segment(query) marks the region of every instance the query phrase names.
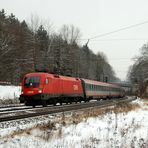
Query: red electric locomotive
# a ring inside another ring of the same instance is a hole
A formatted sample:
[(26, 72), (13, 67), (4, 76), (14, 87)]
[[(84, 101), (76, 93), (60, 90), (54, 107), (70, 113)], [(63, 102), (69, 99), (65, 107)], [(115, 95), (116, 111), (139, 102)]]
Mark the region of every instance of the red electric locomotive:
[(38, 104), (43, 104), (41, 105), (46, 106), (46, 104), (53, 104), (55, 105), (58, 101), (61, 105), (64, 102), (68, 103), (70, 102), (84, 100), (81, 98), (84, 98), (83, 91), (81, 83), (81, 80), (78, 78), (69, 77), (52, 74), (46, 73), (42, 73), (38, 72), (40, 73), (32, 73), (25, 75), (25, 76), (22, 82), (22, 93), (20, 97), (20, 102), (24, 102), (26, 105), (30, 105), (34, 106)]

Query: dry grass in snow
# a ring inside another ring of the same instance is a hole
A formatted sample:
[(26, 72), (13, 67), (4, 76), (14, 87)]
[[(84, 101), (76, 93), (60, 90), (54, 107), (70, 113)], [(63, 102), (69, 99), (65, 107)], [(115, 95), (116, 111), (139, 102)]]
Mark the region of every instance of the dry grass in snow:
[(144, 101), (138, 101), (129, 104), (124, 102), (118, 104), (114, 107), (106, 108), (98, 109), (100, 108), (91, 108), (87, 110), (83, 111), (83, 110), (75, 112), (64, 113), (58, 114), (52, 122), (48, 122), (45, 124), (37, 124), (31, 128), (27, 128), (22, 130), (20, 129), (10, 134), (0, 138), (0, 147), (33, 147), (33, 148), (40, 147), (46, 148), (51, 147), (68, 148), (70, 147), (75, 148), (80, 147), (92, 148), (90, 147), (96, 148), (113, 147), (111, 148), (118, 147), (131, 147), (135, 148), (148, 147), (148, 130), (147, 126), (148, 120), (148, 111), (146, 110), (148, 107), (148, 102)]
[(19, 104), (20, 102), (18, 98), (13, 98), (15, 99), (0, 99), (0, 105), (6, 105), (15, 104)]

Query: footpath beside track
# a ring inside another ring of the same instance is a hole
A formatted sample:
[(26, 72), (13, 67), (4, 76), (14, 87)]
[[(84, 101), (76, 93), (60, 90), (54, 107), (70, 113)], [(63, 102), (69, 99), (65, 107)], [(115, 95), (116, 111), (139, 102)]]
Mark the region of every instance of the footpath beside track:
[(27, 118), (39, 116), (44, 115), (52, 114), (57, 113), (71, 111), (76, 110), (87, 109), (85, 108), (100, 107), (98, 108), (113, 106), (117, 104), (118, 103), (126, 102), (130, 102), (137, 99), (134, 97), (130, 97), (132, 98), (115, 99), (111, 100), (106, 100), (90, 102), (84, 103), (74, 104), (58, 106), (50, 107), (52, 106), (41, 108), (34, 108), (26, 110), (17, 111), (15, 112), (1, 113), (0, 116), (0, 122), (10, 121), (15, 120)]

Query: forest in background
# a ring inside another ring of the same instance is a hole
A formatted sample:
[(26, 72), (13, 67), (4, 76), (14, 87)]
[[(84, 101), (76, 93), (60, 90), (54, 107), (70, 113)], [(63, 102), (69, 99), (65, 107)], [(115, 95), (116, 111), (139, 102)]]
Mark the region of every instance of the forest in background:
[[(24, 21), (19, 21), (14, 14), (7, 15), (3, 8), (0, 12), (0, 81), (10, 82), (17, 85), (20, 84), (22, 78), (26, 73), (38, 71), (47, 71), (51, 73), (83, 78), (91, 79), (100, 81), (111, 82), (115, 82), (120, 81), (116, 76), (114, 71), (111, 65), (109, 64), (105, 54), (99, 52), (95, 55), (88, 46), (88, 42), (82, 46), (81, 41), (81, 34), (80, 30), (76, 27), (72, 25), (64, 25), (56, 32), (53, 28), (52, 23), (47, 21), (45, 22), (38, 17), (32, 15), (29, 22)], [(129, 67), (129, 71), (127, 77), (130, 82), (139, 90), (138, 94), (142, 95), (145, 91), (148, 81), (148, 43), (142, 46), (140, 50), (140, 54), (135, 59), (135, 63)]]
[(148, 96), (148, 92), (147, 92), (148, 90), (146, 90), (148, 86), (148, 43), (145, 44), (141, 47), (139, 56), (138, 56), (134, 58), (135, 60), (134, 64), (130, 66), (128, 74), (128, 78), (130, 82), (131, 82), (133, 87), (137, 90), (137, 95), (142, 96)]
[(14, 14), (6, 15), (5, 11), (3, 8), (0, 12), (0, 81), (8, 81), (14, 84), (19, 84), (24, 74), (31, 72), (38, 71), (47, 71), (51, 73), (85, 78), (102, 81), (114, 82), (119, 80), (115, 75), (115, 73), (112, 67), (108, 62), (106, 56), (102, 53), (98, 52), (97, 54), (94, 54), (87, 44), (81, 46), (80, 39), (81, 35), (80, 30), (76, 27), (72, 25), (64, 25), (60, 28), (58, 32), (55, 32), (52, 27), (51, 23), (42, 24), (42, 22), (37, 17), (31, 16), (30, 23), (28, 23), (24, 20), (20, 21), (16, 18)]

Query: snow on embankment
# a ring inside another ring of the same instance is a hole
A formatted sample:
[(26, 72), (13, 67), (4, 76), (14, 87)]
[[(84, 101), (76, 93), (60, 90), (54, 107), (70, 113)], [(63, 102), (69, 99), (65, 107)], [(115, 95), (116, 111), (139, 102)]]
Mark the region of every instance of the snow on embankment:
[[(109, 110), (96, 108), (92, 108), (88, 110), (82, 110), (78, 112), (65, 113), (38, 117), (38, 119), (34, 118), (28, 119), (24, 119), (24, 121), (18, 122), (16, 121), (0, 123), (0, 148), (8, 147), (11, 148), (23, 148), (27, 147), (36, 148), (82, 148), (118, 148), (148, 148), (148, 101), (142, 100), (140, 98), (128, 104), (118, 104), (117, 108), (110, 108), (114, 110)], [(130, 108), (128, 112), (125, 107)]]
[(0, 85), (0, 100), (14, 99), (19, 98), (19, 97), (21, 93), (21, 87), (19, 86), (11, 86), (13, 85), (9, 86), (6, 86)]

